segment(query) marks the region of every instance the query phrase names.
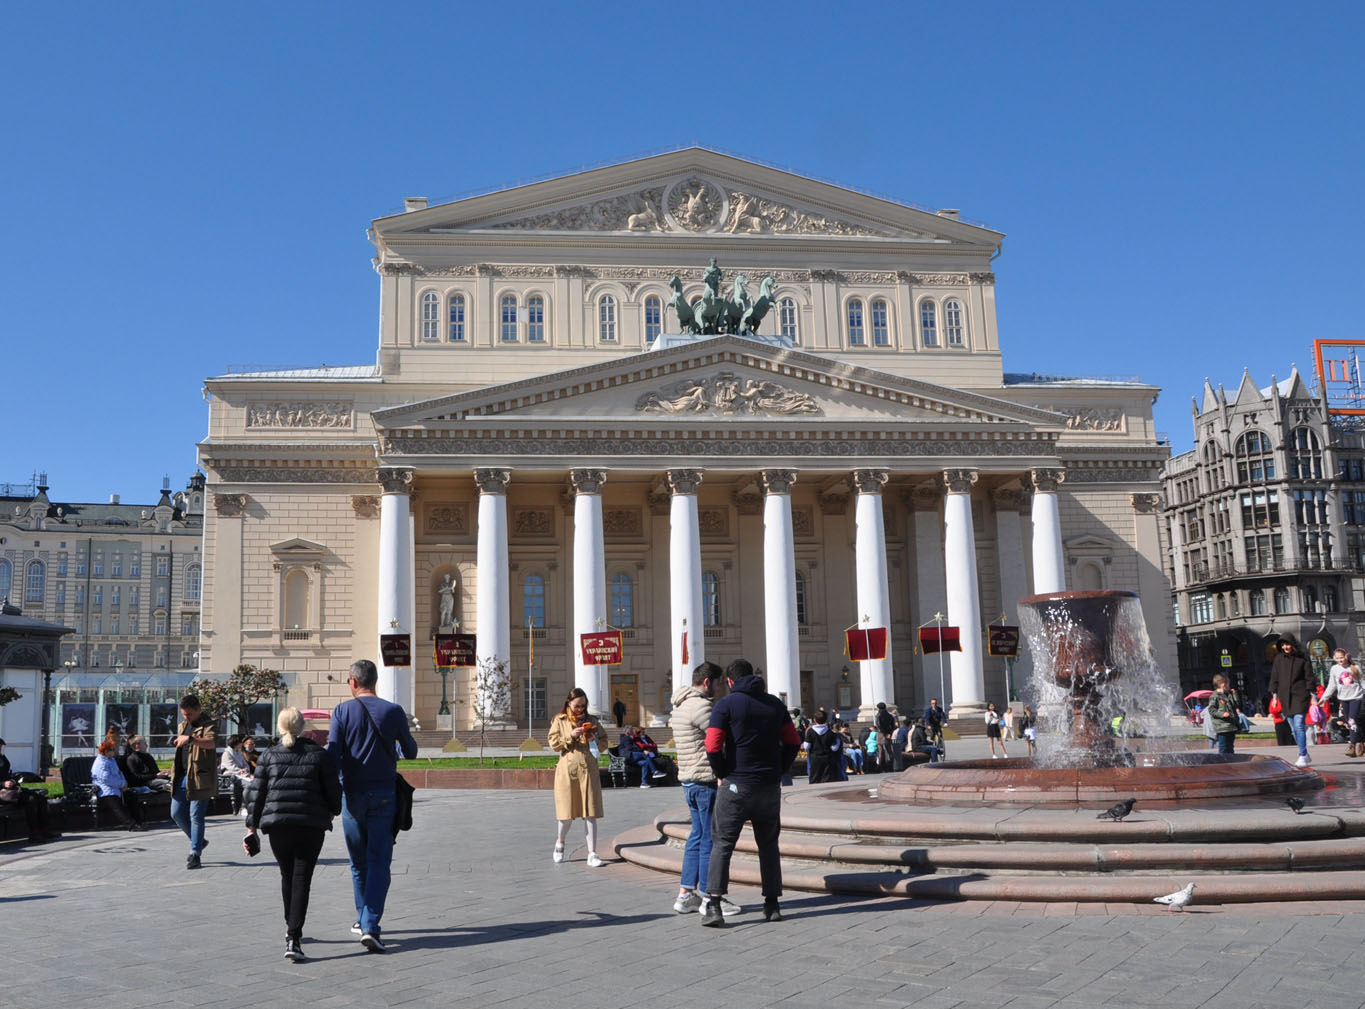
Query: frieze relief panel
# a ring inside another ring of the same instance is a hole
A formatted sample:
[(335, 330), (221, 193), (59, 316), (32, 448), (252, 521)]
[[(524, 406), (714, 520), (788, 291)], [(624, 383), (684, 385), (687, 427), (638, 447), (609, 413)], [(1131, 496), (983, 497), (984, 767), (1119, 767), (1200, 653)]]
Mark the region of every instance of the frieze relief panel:
[(246, 427), (274, 429), (329, 428), (349, 429), (353, 427), (353, 411), (350, 403), (343, 401), (252, 402), (247, 408)]
[(521, 538), (551, 538), (554, 534), (554, 521), (552, 509), (547, 507), (525, 507), (512, 509), (512, 535)]
[(640, 412), (676, 414), (717, 413), (728, 416), (747, 415), (818, 415), (823, 412), (810, 395), (792, 390), (774, 382), (743, 379), (731, 372), (721, 372), (714, 376), (697, 379), (685, 379), (640, 396), (634, 408)]
[(435, 502), (426, 506), (425, 512), (424, 529), (427, 534), (448, 534), (460, 536), (470, 534), (469, 504), (465, 502)]
[(603, 511), (603, 530), (605, 535), (609, 537), (637, 537), (642, 535), (643, 527), (642, 509), (631, 507), (605, 507)]
[(1125, 414), (1121, 408), (1087, 408), (1051, 405), (1040, 407), (1066, 416), (1066, 429), (1073, 432), (1104, 433), (1121, 432), (1125, 430)]
[(701, 536), (712, 538), (726, 538), (729, 534), (729, 510), (725, 508), (700, 508), (698, 512), (699, 531)]
[(793, 532), (796, 537), (811, 537), (815, 536), (814, 509), (808, 506), (793, 506), (792, 510)]

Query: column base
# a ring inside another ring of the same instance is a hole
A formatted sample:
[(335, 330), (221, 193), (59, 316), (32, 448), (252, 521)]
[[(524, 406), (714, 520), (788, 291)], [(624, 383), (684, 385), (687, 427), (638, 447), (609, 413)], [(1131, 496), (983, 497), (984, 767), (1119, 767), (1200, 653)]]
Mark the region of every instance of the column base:
[(453, 714), (436, 715), (436, 726), (438, 730), (449, 730), (453, 731), (454, 727), (454, 718)]
[(987, 707), (986, 702), (978, 701), (953, 702), (949, 714), (950, 722), (963, 718), (983, 718)]
[(859, 722), (865, 722), (870, 723), (874, 722), (879, 709), (874, 705), (863, 705), (858, 708), (855, 721)]

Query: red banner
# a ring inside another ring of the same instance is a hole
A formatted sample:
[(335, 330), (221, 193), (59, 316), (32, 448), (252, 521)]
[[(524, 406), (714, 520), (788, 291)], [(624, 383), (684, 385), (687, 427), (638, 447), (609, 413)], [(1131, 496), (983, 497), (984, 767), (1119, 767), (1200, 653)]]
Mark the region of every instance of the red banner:
[(434, 648), (434, 662), (437, 667), (471, 667), (476, 665), (476, 636), (469, 634), (436, 634)]
[(960, 628), (956, 626), (946, 625), (941, 627), (935, 626), (922, 627), (919, 632), (921, 649), (925, 655), (934, 654), (944, 651), (962, 651), (960, 636)]
[(621, 631), (604, 631), (580, 634), (581, 652), (584, 664), (590, 666), (609, 666), (620, 665), (623, 660), (623, 637)]
[(380, 634), (380, 648), (383, 665), (390, 667), (407, 667), (411, 665), (411, 637), (406, 634)]
[(1004, 625), (990, 625), (988, 629), (989, 655), (996, 657), (1017, 657), (1020, 637), (1020, 629), (1014, 626)]
[(847, 652), (852, 661), (884, 660), (887, 653), (888, 632), (886, 627), (871, 627), (869, 628), (849, 628), (845, 630)]

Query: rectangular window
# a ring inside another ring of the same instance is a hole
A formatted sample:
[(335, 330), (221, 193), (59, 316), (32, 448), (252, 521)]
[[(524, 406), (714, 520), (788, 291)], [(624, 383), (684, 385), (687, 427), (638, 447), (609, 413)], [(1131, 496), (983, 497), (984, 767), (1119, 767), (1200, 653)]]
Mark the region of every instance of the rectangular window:
[(130, 577), (140, 577), (140, 553), (134, 553), (130, 561), (129, 570)]
[(119, 609), (121, 598), (121, 587), (116, 585), (111, 587), (111, 609)]
[(111, 566), (111, 577), (117, 578), (122, 577), (122, 555), (116, 552), (113, 556)]
[(1196, 624), (1213, 622), (1213, 601), (1212, 596), (1203, 593), (1190, 596), (1191, 622)]
[(465, 299), (461, 296), (452, 296), (449, 305), (449, 342), (465, 342)]
[(58, 583), (56, 593), (56, 605), (60, 607), (64, 606), (66, 601), (66, 588), (64, 583)]
[(156, 572), (157, 576), (164, 577), (169, 574), (169, 558), (164, 556), (159, 556), (157, 559)]
[(84, 606), (86, 593), (85, 592), (85, 585), (76, 585), (75, 602), (77, 606)]
[(76, 562), (76, 569), (75, 574), (78, 576), (85, 576), (87, 569), (86, 562), (83, 557), (79, 557)]
[(110, 633), (116, 635), (120, 633), (119, 629), (120, 623), (119, 615), (115, 614), (111, 615), (110, 624)]
[(158, 617), (155, 619), (154, 632), (157, 635), (165, 635), (167, 623), (165, 617)]
[(94, 558), (92, 577), (103, 577), (104, 573), (104, 562), (102, 554), (97, 553)]
[(128, 633), (131, 635), (135, 635), (139, 633), (139, 618), (135, 615), (130, 615), (128, 621)]
[(84, 634), (84, 615), (79, 613), (75, 615), (73, 622), (75, 634)]
[(57, 573), (59, 577), (65, 577), (67, 574), (67, 566), (68, 562), (66, 554), (60, 554), (58, 558), (57, 567)]
[(93, 607), (97, 609), (102, 607), (103, 601), (103, 591), (102, 586), (96, 585), (93, 589)]
[(156, 606), (163, 609), (167, 604), (167, 591), (165, 587), (161, 587), (157, 589), (156, 602)]
[(102, 634), (102, 617), (99, 613), (92, 616), (92, 633), (97, 634)]

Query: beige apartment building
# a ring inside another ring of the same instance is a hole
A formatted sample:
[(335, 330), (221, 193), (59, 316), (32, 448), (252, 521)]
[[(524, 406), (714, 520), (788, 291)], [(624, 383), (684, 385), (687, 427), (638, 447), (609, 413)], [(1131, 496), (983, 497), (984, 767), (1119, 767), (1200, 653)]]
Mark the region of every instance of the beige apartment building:
[[(1157, 497), (1167, 451), (1152, 427), (1154, 388), (1138, 380), (1044, 376), (1006, 367), (995, 314), (995, 263), (1004, 236), (951, 210), (928, 211), (705, 149), (691, 148), (435, 205), (416, 198), (371, 225), (381, 303), (375, 364), (226, 374), (208, 379), (210, 432), (198, 449), (208, 479), (201, 664), (218, 673), (246, 661), (284, 670), (292, 700), (326, 708), (345, 695), (344, 674), (353, 656), (377, 657), (380, 632), (412, 636), (413, 665), (381, 669), (381, 691), (408, 704), (425, 725), (471, 726), (479, 707), (472, 668), (448, 674), (448, 717), (430, 643), (440, 629), (477, 634), (479, 658), (508, 664), (513, 690), (490, 722), (542, 722), (577, 684), (600, 711), (622, 697), (635, 721), (663, 721), (672, 689), (698, 661), (749, 657), (792, 704), (865, 708), (883, 699), (909, 711), (944, 693), (960, 713), (1005, 700), (1005, 663), (986, 654), (985, 625), (1015, 619), (1016, 600), (1038, 588), (1122, 588), (1141, 592), (1156, 653), (1174, 670), (1174, 642)], [(704, 310), (714, 294), (769, 311), (746, 336), (685, 333), (677, 313)], [(917, 652), (917, 627), (939, 614), (963, 629), (964, 648), (943, 664)], [(845, 627), (888, 627), (887, 656), (858, 664), (844, 656)], [(623, 663), (589, 666), (577, 645), (582, 632), (620, 628)], [(291, 356), (325, 353), (320, 340), (289, 347)]]

